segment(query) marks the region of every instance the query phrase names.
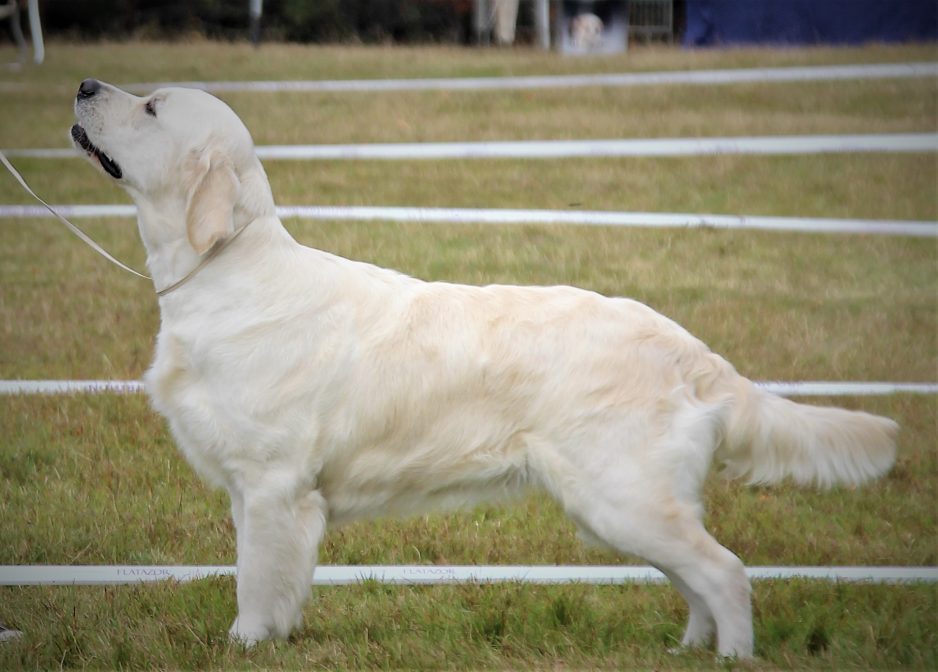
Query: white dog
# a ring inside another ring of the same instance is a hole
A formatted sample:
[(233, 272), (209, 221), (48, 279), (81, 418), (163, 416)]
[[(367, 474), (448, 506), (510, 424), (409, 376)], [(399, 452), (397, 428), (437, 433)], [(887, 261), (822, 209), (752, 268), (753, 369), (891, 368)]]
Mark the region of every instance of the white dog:
[(740, 560), (711, 537), (702, 525), (701, 485), (714, 459), (732, 476), (764, 484), (788, 477), (806, 485), (859, 484), (888, 470), (895, 459), (895, 422), (865, 413), (800, 405), (759, 390), (684, 329), (640, 303), (567, 287), (468, 286), (424, 281), (301, 246), (292, 239), (277, 218), (269, 184), (247, 129), (227, 105), (202, 91), (167, 88), (141, 98), (94, 80), (80, 86), (72, 137), (82, 150), (134, 198), (154, 284), (164, 290), (159, 301), (162, 320), (154, 363), (145, 380), (155, 408), (165, 416), (184, 454), (202, 477), (228, 491), (237, 535), (237, 616), (229, 634), (244, 643), (288, 636), (299, 624), (325, 528), (366, 517), (486, 503), (535, 487), (554, 496), (585, 535), (623, 553), (637, 553), (667, 574), (690, 605), (684, 645), (703, 645), (716, 633), (719, 654), (749, 657), (753, 649), (749, 583)]

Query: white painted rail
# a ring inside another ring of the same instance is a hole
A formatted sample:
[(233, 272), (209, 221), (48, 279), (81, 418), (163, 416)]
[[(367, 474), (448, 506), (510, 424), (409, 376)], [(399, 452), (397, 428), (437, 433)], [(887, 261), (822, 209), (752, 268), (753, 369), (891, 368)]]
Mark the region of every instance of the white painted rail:
[[(165, 86), (180, 86), (205, 90), (214, 93), (244, 92), (253, 93), (297, 92), (301, 93), (340, 92), (469, 91), (556, 89), (594, 87), (632, 87), (674, 85), (704, 86), (708, 85), (761, 84), (823, 81), (928, 78), (938, 76), (938, 63), (932, 62), (892, 63), (767, 67), (579, 74), (440, 78), (410, 78), (327, 80), (180, 81), (121, 83), (125, 90), (143, 94)], [(49, 83), (15, 82), (0, 82), (0, 92), (20, 91), (40, 86), (49, 87)], [(60, 90), (77, 89), (77, 82), (73, 84), (51, 85)]]
[[(260, 145), (255, 148), (261, 160), (427, 160), (522, 159), (672, 157), (725, 155), (796, 155), (838, 153), (930, 153), (938, 151), (938, 133), (899, 133), (895, 134), (759, 136), (676, 138), (497, 141), (341, 144)], [(71, 148), (12, 148), (2, 150), (8, 157), (40, 159), (79, 158), (78, 152)]]
[[(357, 584), (366, 581), (400, 585), (435, 585), (475, 583), (590, 584), (658, 583), (666, 581), (666, 577), (654, 568), (642, 566), (568, 566), (537, 565), (519, 566), (425, 566), (421, 565), (367, 566), (325, 566), (316, 567), (312, 582), (315, 586), (333, 586)], [(121, 585), (170, 581), (183, 582), (217, 576), (231, 576), (236, 574), (235, 566), (117, 566), (20, 565), (16, 566), (0, 566), (0, 586), (49, 585)], [(938, 567), (913, 567), (810, 566), (806, 567), (749, 567), (746, 571), (751, 580), (789, 580), (794, 579), (893, 584), (938, 581)]]
[(215, 93), (238, 92), (365, 92), (517, 90), (561, 88), (656, 86), (661, 85), (725, 85), (747, 83), (780, 83), (843, 80), (927, 78), (938, 76), (938, 63), (930, 62), (903, 63), (721, 69), (526, 76), (357, 80), (301, 80), (148, 82), (127, 84), (125, 88), (138, 93), (147, 93), (164, 86), (182, 86), (202, 89)]
[[(457, 224), (465, 223), (600, 226), (631, 228), (675, 228), (753, 230), (812, 233), (885, 235), (919, 237), (938, 237), (938, 222), (899, 220), (878, 220), (674, 213), (640, 213), (636, 212), (459, 208), (377, 206), (279, 206), (276, 211), (280, 217), (308, 220), (385, 221)], [(57, 205), (53, 206), (62, 216), (70, 218), (105, 218), (136, 217), (136, 208), (131, 205)], [(0, 219), (48, 218), (53, 216), (44, 207), (27, 205), (0, 205)]]
[[(757, 386), (770, 392), (784, 396), (885, 396), (899, 394), (909, 394), (930, 395), (938, 394), (938, 383), (916, 382), (848, 382), (826, 381), (754, 381)], [(142, 381), (132, 380), (0, 380), (0, 395), (46, 395), (69, 394), (137, 394), (145, 391)]]

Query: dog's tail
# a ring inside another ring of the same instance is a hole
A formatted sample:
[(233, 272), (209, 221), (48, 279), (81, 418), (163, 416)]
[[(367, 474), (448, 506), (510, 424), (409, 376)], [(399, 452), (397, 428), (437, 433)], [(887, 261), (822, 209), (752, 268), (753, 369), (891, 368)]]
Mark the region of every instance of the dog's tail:
[(895, 462), (898, 425), (888, 418), (838, 408), (812, 406), (793, 402), (760, 389), (726, 364), (715, 387), (722, 388), (727, 411), (724, 435), (714, 458), (723, 465), (725, 475), (755, 484), (776, 483), (788, 477), (800, 484), (827, 487), (840, 484), (858, 485), (886, 473)]

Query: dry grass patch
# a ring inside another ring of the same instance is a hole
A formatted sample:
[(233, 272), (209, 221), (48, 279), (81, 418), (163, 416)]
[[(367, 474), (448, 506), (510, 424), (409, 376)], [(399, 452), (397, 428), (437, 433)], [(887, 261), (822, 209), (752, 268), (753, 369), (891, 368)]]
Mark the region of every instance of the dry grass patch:
[[(917, 79), (722, 86), (672, 86), (562, 90), (455, 92), (222, 94), (245, 119), (260, 143), (321, 143), (453, 140), (648, 137), (710, 135), (933, 131), (937, 90), (928, 78)], [(72, 98), (79, 81), (90, 76), (115, 83), (227, 79), (312, 79), (545, 74), (904, 61), (934, 60), (937, 52), (929, 46), (781, 50), (747, 49), (698, 51), (641, 46), (623, 55), (589, 58), (568, 58), (526, 50), (506, 51), (445, 48), (372, 48), (266, 45), (258, 52), (246, 45), (204, 42), (176, 45), (156, 43), (110, 43), (78, 45), (52, 42), (44, 67), (0, 74), (0, 83), (30, 85), (6, 98), (0, 114), (0, 147), (66, 146)]]
[[(855, 154), (779, 157), (725, 156), (656, 159), (646, 158), (550, 161), (536, 160), (420, 161), (269, 161), (265, 164), (278, 205), (353, 205), (586, 210), (916, 220), (938, 220), (938, 162), (926, 154)], [(131, 203), (129, 197), (78, 158), (64, 161), (17, 159), (15, 164), (38, 193), (51, 203), (74, 204)], [(10, 178), (0, 180), (0, 202), (32, 205), (36, 203)], [(120, 223), (115, 227), (134, 229), (132, 224)], [(41, 226), (55, 229), (60, 225), (50, 222)]]
[[(153, 81), (335, 79), (492, 76), (755, 67), (931, 61), (937, 56), (934, 45), (874, 45), (862, 47), (781, 49), (747, 48), (694, 50), (668, 47), (635, 45), (625, 54), (572, 58), (521, 48), (512, 50), (419, 46), (347, 46), (284, 44), (264, 44), (259, 50), (246, 43), (215, 42), (195, 39), (172, 43), (139, 41), (75, 43), (53, 40), (47, 44), (45, 64), (40, 68), (0, 72), (0, 81), (19, 82), (40, 86), (68, 86), (90, 75), (118, 83)], [(6, 62), (16, 61), (16, 51), (7, 44), (0, 47), (0, 57)]]
[[(845, 81), (832, 88), (829, 83), (749, 84), (728, 87), (670, 86), (627, 88), (552, 89), (529, 91), (349, 93), (228, 93), (220, 94), (241, 116), (259, 144), (323, 144), (395, 142), (598, 139), (718, 136), (932, 132), (938, 108), (938, 92), (929, 79)], [(67, 131), (73, 121), (71, 106), (74, 91), (53, 89), (8, 97), (0, 116), (0, 147), (65, 147), (69, 144)]]

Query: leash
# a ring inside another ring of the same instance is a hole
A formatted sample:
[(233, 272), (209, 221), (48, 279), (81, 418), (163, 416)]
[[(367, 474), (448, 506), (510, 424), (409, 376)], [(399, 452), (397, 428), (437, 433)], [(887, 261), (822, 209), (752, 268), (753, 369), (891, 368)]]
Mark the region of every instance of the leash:
[(150, 277), (137, 271), (118, 260), (88, 236), (85, 232), (61, 215), (50, 205), (32, 190), (21, 175), (8, 160), (1, 150), (0, 153), (0, 161), (27, 192), (40, 203), (75, 235), (95, 251), (106, 259), (129, 273), (146, 280), (153, 280)]
[[(141, 273), (137, 271), (115, 258), (82, 230), (60, 214), (50, 205), (32, 190), (21, 175), (9, 161), (1, 150), (0, 161), (27, 192), (40, 203), (56, 218), (89, 247), (109, 261), (122, 269), (140, 278), (147, 280), (153, 280), (150, 276)], [(162, 297), (183, 285), (190, 280), (242, 234), (251, 222), (248, 223), (227, 239), (218, 242), (204, 255), (199, 263), (183, 277), (164, 288), (156, 291), (157, 297)]]

